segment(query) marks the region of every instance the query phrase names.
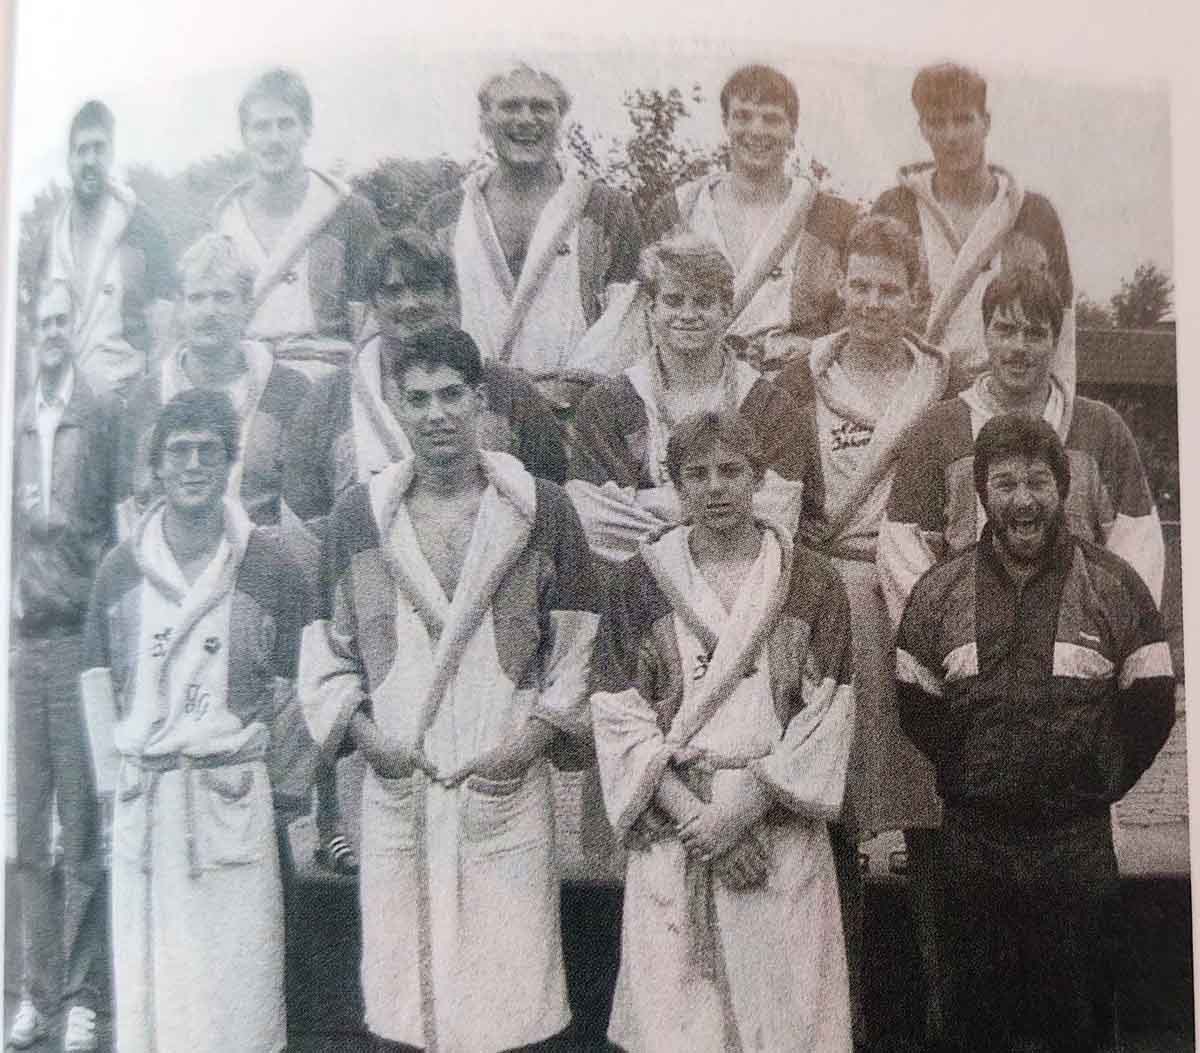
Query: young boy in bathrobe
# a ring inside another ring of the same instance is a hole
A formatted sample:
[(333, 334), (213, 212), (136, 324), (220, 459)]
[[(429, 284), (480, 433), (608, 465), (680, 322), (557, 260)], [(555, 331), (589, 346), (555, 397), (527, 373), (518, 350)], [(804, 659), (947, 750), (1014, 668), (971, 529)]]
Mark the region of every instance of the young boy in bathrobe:
[(845, 590), (827, 559), (793, 544), (790, 533), (753, 515), (752, 498), (765, 470), (751, 427), (738, 415), (705, 410), (686, 419), (672, 432), (666, 457), (688, 521), (642, 543), (639, 554), (620, 566), (616, 585), (606, 597), (591, 702), (598, 761), (607, 813), (628, 848), (621, 964), (608, 1036), (628, 1052), (760, 1049), (789, 1053), (851, 1050), (849, 994), (836, 875), (826, 823), (839, 815), (854, 721), (849, 614)]

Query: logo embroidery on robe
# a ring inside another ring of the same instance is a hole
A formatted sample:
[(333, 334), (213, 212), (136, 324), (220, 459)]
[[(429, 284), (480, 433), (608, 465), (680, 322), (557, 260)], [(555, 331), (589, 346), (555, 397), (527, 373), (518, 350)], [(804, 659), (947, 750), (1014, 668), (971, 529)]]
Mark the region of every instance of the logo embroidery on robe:
[(694, 682), (701, 680), (706, 674), (709, 668), (711, 661), (711, 655), (702, 653), (696, 656), (696, 666), (692, 676)]
[(151, 656), (158, 658), (165, 657), (167, 649), (173, 634), (173, 627), (169, 626), (153, 634), (152, 638), (153, 642), (151, 646)]
[(209, 709), (211, 698), (210, 692), (201, 684), (197, 682), (191, 682), (186, 686), (184, 712), (196, 720), (202, 719)]
[(847, 449), (861, 448), (869, 444), (873, 434), (873, 428), (851, 421), (845, 421), (830, 428), (832, 444), (832, 450), (836, 452)]
[(208, 654), (213, 655), (217, 653), (221, 646), (220, 640), (215, 636), (209, 636), (204, 640), (203, 647)]

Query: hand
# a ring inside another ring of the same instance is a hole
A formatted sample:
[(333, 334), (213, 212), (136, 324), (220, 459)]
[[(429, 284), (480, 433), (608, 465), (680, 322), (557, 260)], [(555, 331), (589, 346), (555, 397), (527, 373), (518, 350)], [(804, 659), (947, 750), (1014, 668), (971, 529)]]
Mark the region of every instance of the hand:
[(437, 779), (437, 770), (421, 751), (401, 744), (391, 737), (380, 733), (374, 743), (362, 750), (368, 762), (377, 775), (384, 778), (397, 779), (408, 778), (417, 770), (423, 771), (432, 779)]
[(660, 809), (652, 805), (646, 808), (631, 825), (626, 841), (629, 849), (643, 851), (659, 840), (663, 834), (674, 830), (674, 825), (668, 816)]
[(752, 820), (737, 810), (728, 808), (719, 803), (702, 804), (694, 814), (678, 826), (679, 837), (689, 855), (701, 862), (710, 862), (730, 851), (741, 838)]
[(727, 852), (712, 863), (714, 874), (729, 888), (734, 891), (744, 891), (760, 887), (767, 881), (767, 859), (766, 852), (752, 830), (745, 835)]

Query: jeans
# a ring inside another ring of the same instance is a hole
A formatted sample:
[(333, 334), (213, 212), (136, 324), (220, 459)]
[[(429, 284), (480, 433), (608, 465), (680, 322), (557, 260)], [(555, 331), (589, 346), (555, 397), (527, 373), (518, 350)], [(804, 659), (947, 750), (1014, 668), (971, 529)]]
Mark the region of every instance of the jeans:
[[(17, 864), (23, 923), (24, 987), (26, 995), (43, 1014), (53, 1012), (60, 992), (64, 1004), (101, 1008), (107, 987), (106, 892), (101, 856), (99, 817), (79, 689), (82, 655), (78, 632), (59, 632), (36, 637), (15, 636), (12, 658), (12, 697), (17, 809)], [(62, 834), (63, 862), (63, 899), (61, 917), (57, 917), (53, 893), (51, 847), (51, 807), (56, 798)], [(61, 920), (63, 977), (54, 975), (57, 956), (55, 945)]]

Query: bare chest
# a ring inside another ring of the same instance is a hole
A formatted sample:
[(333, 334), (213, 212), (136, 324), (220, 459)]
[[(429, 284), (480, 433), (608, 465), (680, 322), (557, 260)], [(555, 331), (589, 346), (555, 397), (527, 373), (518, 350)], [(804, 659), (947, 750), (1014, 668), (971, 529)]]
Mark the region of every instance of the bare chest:
[(422, 554), (446, 596), (452, 598), (459, 581), (478, 519), (482, 494), (473, 493), (464, 497), (432, 500), (423, 498), (414, 498), (408, 502), (409, 516)]
[(733, 610), (743, 586), (756, 561), (739, 559), (730, 561), (712, 562), (700, 567), (706, 581), (716, 594), (727, 612)]
[(950, 202), (942, 201), (942, 207), (955, 233), (960, 244), (965, 242), (975, 227), (986, 205), (982, 204), (965, 204), (958, 202)]
[(292, 220), (292, 215), (266, 211), (258, 204), (248, 199), (243, 199), (243, 209), (247, 223), (253, 235), (266, 253), (272, 252), (288, 228)]
[(728, 192), (722, 193), (719, 187), (714, 196), (714, 200), (717, 222), (735, 268), (741, 268), (750, 253), (769, 228), (778, 210), (778, 204), (773, 202), (763, 203), (748, 203), (734, 200)]
[(518, 279), (522, 271), (529, 247), (542, 212), (552, 193), (541, 193), (534, 195), (514, 195), (506, 191), (488, 187), (485, 191), (485, 197), (494, 230), (513, 278)]

